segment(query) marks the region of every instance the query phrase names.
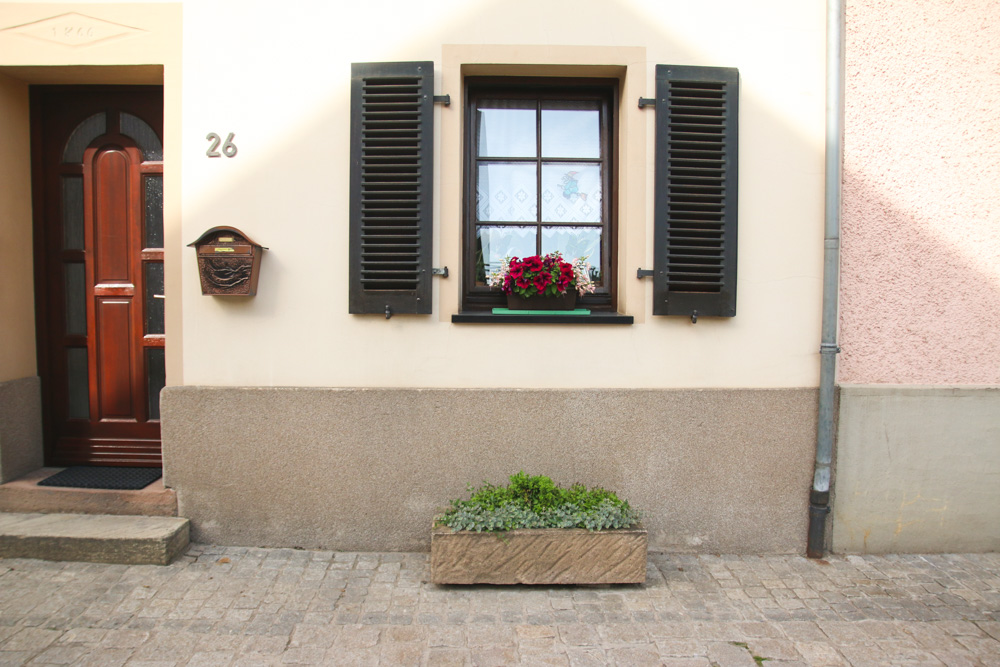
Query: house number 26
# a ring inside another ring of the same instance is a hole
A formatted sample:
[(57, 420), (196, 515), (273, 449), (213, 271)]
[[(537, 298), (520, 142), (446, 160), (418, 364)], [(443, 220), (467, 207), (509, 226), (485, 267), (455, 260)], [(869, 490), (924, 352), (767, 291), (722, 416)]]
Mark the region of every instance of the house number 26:
[[(224, 153), (225, 157), (232, 158), (237, 154), (237, 146), (233, 143), (234, 133), (229, 133), (224, 143), (218, 134), (212, 132), (207, 135), (206, 139), (211, 142), (210, 146), (206, 152), (206, 155), (211, 158), (221, 157)], [(218, 150), (221, 143), (222, 149), (222, 153)]]

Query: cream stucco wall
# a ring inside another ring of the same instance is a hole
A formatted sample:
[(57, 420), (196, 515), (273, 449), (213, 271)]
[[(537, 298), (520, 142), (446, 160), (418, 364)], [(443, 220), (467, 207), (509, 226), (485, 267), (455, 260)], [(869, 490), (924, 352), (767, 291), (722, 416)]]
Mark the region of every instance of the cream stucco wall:
[(36, 375), (32, 244), (28, 110), (28, 88), (26, 84), (4, 75), (0, 69), (0, 118), (4, 126), (0, 130), (0, 382)]
[(840, 381), (854, 383), (1000, 384), (1000, 164), (1000, 24), (995, 0), (911, 3), (904, 0), (848, 1), (846, 57), (847, 61), (842, 264)]
[[(184, 6), (184, 62), (183, 241), (191, 242), (212, 225), (233, 225), (270, 248), (264, 255), (258, 296), (244, 300), (201, 297), (193, 249), (181, 254), (185, 385), (464, 387), (797, 387), (817, 384), (822, 238), (823, 2), (713, 0), (701, 3), (585, 0), (573, 4), (480, 0), (455, 2), (290, 3), (281, 22), (252, 2), (196, 2)], [(620, 112), (627, 135), (621, 139), (620, 257), (620, 310), (635, 317), (634, 326), (512, 326), (452, 324), (460, 289), (461, 85), (455, 67), (459, 62), (543, 65), (566, 63), (614, 65), (627, 71)], [(636, 108), (638, 96), (651, 96), (656, 63), (734, 66), (741, 71), (739, 285), (737, 318), (727, 320), (651, 317), (651, 284), (635, 279), (635, 270), (652, 263), (653, 112)], [(351, 61), (434, 60), (437, 92), (452, 95), (451, 107), (436, 107), (435, 266), (449, 266), (452, 278), (435, 278), (433, 316), (351, 316), (347, 308), (349, 83)], [(207, 133), (234, 134), (237, 157), (212, 159), (205, 156)]]
[[(690, 7), (643, 1), (558, 3), (516, 2), (374, 2), (352, 7), (290, 2), (280, 24), (257, 3), (218, 0), (172, 4), (0, 3), (0, 68), (19, 83), (130, 82), (127, 65), (162, 65), (165, 90), (168, 383), (227, 385), (411, 386), (505, 386), (782, 387), (815, 386), (817, 378), (822, 203), (823, 3), (780, 0), (748, 6), (735, 0), (715, 0)], [(459, 299), (461, 86), (445, 46), (451, 44), (461, 60), (542, 66), (563, 63), (615, 65), (627, 73), (623, 80), (619, 228), (619, 310), (635, 317), (635, 326), (587, 327), (456, 325), (450, 321)], [(439, 91), (453, 95), (452, 107), (436, 107), (435, 264), (450, 266), (452, 278), (435, 280), (435, 314), (430, 317), (366, 317), (347, 314), (349, 63), (375, 60), (434, 60)], [(651, 282), (635, 280), (635, 269), (652, 265), (653, 112), (637, 110), (636, 99), (653, 94), (653, 70), (657, 63), (733, 66), (741, 69), (740, 222), (738, 316), (720, 320), (651, 317)], [(183, 245), (220, 223), (239, 227), (267, 246), (258, 296), (247, 301), (201, 297), (193, 252)], [(69, 38), (53, 41), (30, 25), (60, 16), (59, 30), (81, 16), (129, 28), (92, 44)], [(209, 159), (205, 154), (207, 133), (236, 134), (237, 158)], [(546, 344), (525, 346), (519, 355), (498, 354), (514, 337), (542, 337)], [(19, 359), (32, 358), (31, 335), (16, 351)], [(5, 115), (0, 130), (25, 133)]]

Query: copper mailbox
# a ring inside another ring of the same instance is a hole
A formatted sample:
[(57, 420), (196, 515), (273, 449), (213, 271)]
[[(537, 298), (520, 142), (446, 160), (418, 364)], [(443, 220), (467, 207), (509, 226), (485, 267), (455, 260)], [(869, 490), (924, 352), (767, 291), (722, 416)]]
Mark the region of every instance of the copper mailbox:
[(237, 228), (220, 226), (208, 230), (188, 247), (196, 247), (202, 291), (203, 295), (234, 296), (252, 296), (256, 295), (262, 253), (266, 248), (255, 242)]

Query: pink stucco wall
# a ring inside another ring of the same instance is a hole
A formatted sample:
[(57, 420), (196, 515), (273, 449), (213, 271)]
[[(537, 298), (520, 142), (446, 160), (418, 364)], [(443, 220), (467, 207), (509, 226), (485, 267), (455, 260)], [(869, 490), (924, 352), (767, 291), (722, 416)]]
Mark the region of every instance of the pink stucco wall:
[(842, 245), (840, 382), (860, 383), (1000, 384), (1000, 4), (995, 0), (847, 0), (845, 163)]

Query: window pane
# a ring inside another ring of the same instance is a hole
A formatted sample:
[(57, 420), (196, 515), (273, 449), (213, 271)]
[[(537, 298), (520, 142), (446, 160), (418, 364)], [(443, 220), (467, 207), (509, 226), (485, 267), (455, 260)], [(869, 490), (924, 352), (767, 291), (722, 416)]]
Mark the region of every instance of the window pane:
[(160, 420), (160, 406), (159, 402), (160, 394), (165, 385), (165, 352), (163, 348), (147, 348), (146, 353), (147, 370), (148, 412), (149, 420)]
[(79, 124), (67, 142), (63, 154), (63, 163), (82, 163), (85, 149), (94, 139), (106, 132), (107, 122), (106, 113), (101, 112), (86, 119)]
[(82, 176), (63, 176), (61, 180), (62, 186), (62, 212), (63, 234), (63, 248), (69, 250), (84, 250), (84, 216), (83, 183)]
[(477, 105), (478, 125), (478, 156), (483, 157), (535, 157), (537, 153), (535, 102), (500, 100), (483, 100)]
[(477, 204), (477, 220), (484, 222), (502, 221), (515, 222), (533, 222), (537, 220), (537, 180), (536, 164), (486, 163), (480, 163), (478, 168), (476, 200)]
[(600, 165), (589, 163), (542, 164), (542, 221), (556, 223), (602, 223), (602, 178)]
[(164, 300), (154, 295), (164, 295), (164, 271), (163, 264), (159, 262), (146, 262), (145, 267), (145, 334), (164, 334)]
[(144, 232), (144, 248), (163, 248), (163, 176), (159, 174), (151, 174), (143, 176), (144, 206), (145, 213)]
[(72, 335), (87, 335), (86, 298), (85, 267), (84, 263), (66, 263), (65, 269), (66, 333)]
[(580, 257), (585, 258), (591, 265), (590, 273), (593, 280), (598, 284), (602, 284), (602, 258), (601, 254), (602, 232), (601, 227), (580, 227), (556, 226), (542, 228), (542, 253), (546, 254), (556, 251), (560, 251), (564, 259), (571, 262)]
[(163, 157), (163, 151), (161, 142), (155, 131), (146, 122), (134, 115), (122, 112), (120, 118), (121, 132), (134, 140), (142, 152), (144, 161), (161, 161)]
[(537, 244), (537, 227), (524, 227), (506, 226), (502, 227), (478, 226), (476, 230), (476, 285), (485, 285), (487, 274), (500, 268), (500, 261), (507, 257), (525, 257), (535, 255)]
[(89, 419), (88, 357), (86, 348), (68, 348), (67, 353), (67, 365), (68, 399), (67, 414), (70, 419)]
[(581, 102), (546, 104), (547, 107), (558, 106), (558, 109), (546, 108), (541, 111), (542, 139), (542, 157), (601, 158), (600, 135), (600, 114), (597, 102)]

